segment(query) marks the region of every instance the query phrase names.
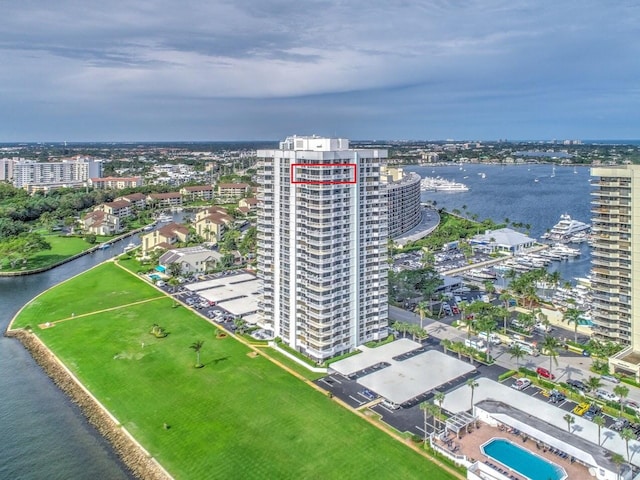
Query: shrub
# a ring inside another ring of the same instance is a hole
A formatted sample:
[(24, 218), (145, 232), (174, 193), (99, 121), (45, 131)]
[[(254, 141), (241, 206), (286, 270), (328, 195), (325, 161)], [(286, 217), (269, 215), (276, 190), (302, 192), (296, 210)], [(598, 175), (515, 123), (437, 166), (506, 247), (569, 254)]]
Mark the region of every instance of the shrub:
[(501, 382), (511, 377), (517, 373), (515, 370), (510, 370), (502, 374), (498, 377), (498, 381)]

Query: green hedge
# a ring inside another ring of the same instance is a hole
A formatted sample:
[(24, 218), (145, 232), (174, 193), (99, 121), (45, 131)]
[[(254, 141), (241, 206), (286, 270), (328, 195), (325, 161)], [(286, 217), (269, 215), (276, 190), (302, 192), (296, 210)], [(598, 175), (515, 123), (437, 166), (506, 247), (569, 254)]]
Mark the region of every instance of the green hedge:
[(510, 370), (506, 372), (500, 375), (499, 374), (498, 381), (501, 382), (509, 378), (510, 378), (517, 373), (515, 370)]

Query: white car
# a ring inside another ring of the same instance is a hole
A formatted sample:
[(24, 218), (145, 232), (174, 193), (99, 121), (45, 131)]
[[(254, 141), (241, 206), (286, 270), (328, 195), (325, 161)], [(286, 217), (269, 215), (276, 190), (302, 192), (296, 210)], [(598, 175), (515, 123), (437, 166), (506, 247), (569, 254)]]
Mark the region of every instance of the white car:
[(620, 401), (619, 397), (613, 393), (609, 391), (600, 388), (595, 391), (595, 394), (597, 397), (607, 401), (618, 402)]
[(531, 385), (531, 380), (530, 380), (526, 378), (521, 378), (517, 380), (510, 386), (513, 388), (520, 391), (525, 389), (529, 386)]
[(616, 377), (612, 375), (604, 375), (600, 377), (601, 379), (615, 384), (619, 384), (620, 382), (620, 380)]
[(633, 410), (638, 414), (640, 414), (640, 404), (637, 402), (633, 400), (626, 399), (625, 401), (624, 399), (624, 406), (629, 408)]

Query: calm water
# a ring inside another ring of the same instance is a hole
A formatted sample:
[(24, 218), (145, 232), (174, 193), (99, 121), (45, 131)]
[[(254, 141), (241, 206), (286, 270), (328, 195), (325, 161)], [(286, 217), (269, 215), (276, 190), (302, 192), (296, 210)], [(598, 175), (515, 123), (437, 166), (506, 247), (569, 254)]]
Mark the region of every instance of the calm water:
[[(443, 207), (450, 211), (457, 209), (468, 215), (476, 214), (479, 220), (489, 218), (497, 222), (503, 222), (508, 218), (510, 222), (518, 222), (530, 225), (530, 235), (537, 239), (559, 221), (561, 214), (568, 213), (574, 219), (590, 223), (590, 169), (585, 167), (579, 167), (574, 171), (573, 167), (555, 167), (555, 177), (551, 165), (504, 166), (495, 165), (464, 165), (462, 171), (458, 165), (443, 167), (406, 167), (406, 171), (415, 171), (423, 177), (430, 176), (438, 176), (450, 180), (464, 183), (471, 189), (466, 192), (447, 193), (443, 192), (422, 192), (422, 200), (435, 200), (438, 207)], [(580, 244), (582, 255), (572, 260), (551, 264), (549, 270), (559, 270), (564, 281), (570, 281), (575, 277), (584, 276), (589, 272), (590, 264), (589, 247), (585, 244)]]
[[(40, 480), (46, 478), (52, 480), (99, 479), (117, 480), (133, 478), (115, 456), (109, 445), (84, 419), (79, 411), (56, 387), (16, 340), (0, 337), (0, 459), (0, 479), (23, 480)], [(93, 253), (43, 274), (12, 278), (0, 278), (0, 329), (4, 332), (9, 322), (19, 308), (40, 292), (49, 287), (119, 253), (130, 239), (119, 242), (110, 249)]]

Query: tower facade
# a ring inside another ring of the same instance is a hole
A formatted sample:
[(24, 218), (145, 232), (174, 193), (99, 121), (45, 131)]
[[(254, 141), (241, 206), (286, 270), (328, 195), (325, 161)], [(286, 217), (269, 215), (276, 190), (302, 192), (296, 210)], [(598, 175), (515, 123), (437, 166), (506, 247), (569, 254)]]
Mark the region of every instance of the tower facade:
[(598, 178), (591, 183), (595, 188), (592, 192), (592, 287), (593, 296), (592, 315), (596, 337), (631, 346), (633, 351), (640, 351), (640, 300), (636, 292), (640, 292), (640, 166), (630, 165), (622, 167), (604, 167), (592, 168), (591, 175)]
[(263, 322), (273, 328), (277, 337), (292, 348), (319, 362), (350, 351), (360, 344), (387, 337), (387, 247), (388, 229), (386, 197), (380, 181), (380, 166), (388, 151), (371, 149), (350, 149), (348, 139), (293, 136), (281, 142), (279, 150), (259, 150), (258, 241), (258, 273), (263, 282), (263, 297), (259, 305)]

